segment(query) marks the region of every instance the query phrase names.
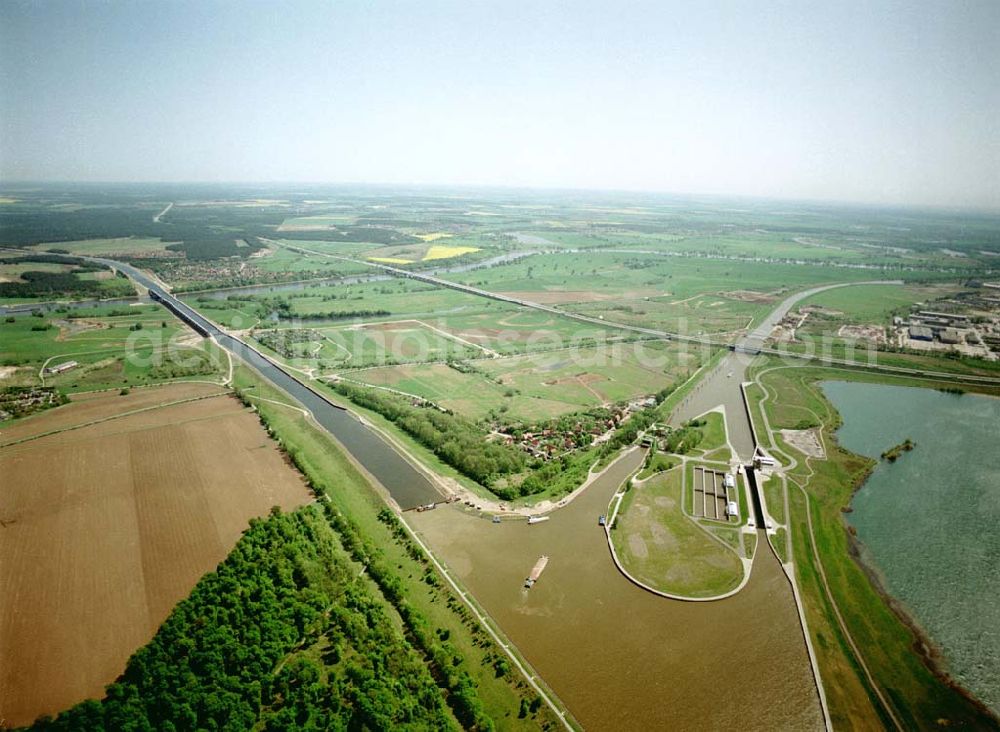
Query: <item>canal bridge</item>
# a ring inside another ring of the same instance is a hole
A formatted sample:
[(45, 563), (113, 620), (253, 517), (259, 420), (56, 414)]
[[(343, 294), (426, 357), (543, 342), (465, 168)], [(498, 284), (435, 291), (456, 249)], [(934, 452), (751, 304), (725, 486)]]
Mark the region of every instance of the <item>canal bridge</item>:
[(311, 413), (318, 424), (332, 435), (385, 489), (400, 508), (406, 509), (441, 500), (444, 496), (433, 480), (360, 419), (303, 381), (277, 362), (241, 339), (226, 332), (185, 303), (172, 295), (155, 279), (131, 265), (102, 258), (80, 257), (118, 270), (149, 291), (151, 299), (163, 305), (202, 336), (210, 338), (220, 346), (252, 366), (265, 379), (300, 403)]

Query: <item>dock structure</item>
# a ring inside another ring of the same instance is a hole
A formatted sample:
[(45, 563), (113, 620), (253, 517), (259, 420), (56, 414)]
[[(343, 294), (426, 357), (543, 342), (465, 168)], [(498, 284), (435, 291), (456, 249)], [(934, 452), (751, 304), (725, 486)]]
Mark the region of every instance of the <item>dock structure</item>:
[(525, 588), (531, 588), (539, 578), (548, 563), (549, 557), (544, 555), (539, 558), (526, 579), (524, 584)]

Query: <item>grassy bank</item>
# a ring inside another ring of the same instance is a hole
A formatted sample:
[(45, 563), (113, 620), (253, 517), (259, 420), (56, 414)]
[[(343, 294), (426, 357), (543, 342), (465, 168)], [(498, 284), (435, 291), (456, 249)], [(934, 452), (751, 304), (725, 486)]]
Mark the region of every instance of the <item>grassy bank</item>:
[(628, 573), (645, 584), (666, 593), (688, 597), (711, 597), (733, 590), (743, 578), (742, 565), (736, 553), (715, 540), (682, 512), (682, 469), (674, 469), (655, 476), (641, 484), (630, 488), (626, 494), (611, 533), (616, 552)]
[(406, 614), (410, 608), (423, 618), (421, 625), (451, 651), (451, 663), (469, 675), (487, 716), (503, 729), (533, 729), (553, 726), (557, 722), (547, 707), (538, 705), (534, 692), (511, 668), (504, 655), (457, 597), (449, 590), (423, 553), (406, 535), (369, 481), (326, 433), (296, 409), (269, 401), (287, 402), (288, 398), (246, 367), (239, 367), (233, 383), (258, 409), (274, 433), (317, 489), (329, 496), (329, 508), (343, 518), (352, 533), (356, 535), (365, 555), (387, 569), (395, 606)]
[(855, 558), (857, 551), (842, 515), (856, 489), (868, 475), (873, 461), (840, 449), (832, 435), (841, 422), (839, 416), (823, 396), (815, 382), (824, 379), (846, 379), (941, 388), (942, 384), (834, 369), (782, 367), (770, 370), (778, 361), (765, 361), (754, 369), (762, 386), (750, 390), (755, 423), (762, 429), (765, 413), (772, 429), (791, 428), (803, 418), (814, 419), (821, 425), (828, 459), (808, 459), (772, 436), (772, 446), (788, 467), (789, 486), (790, 523), (797, 574), (810, 631), (818, 658), (835, 728), (859, 728), (893, 725), (893, 718), (906, 729), (930, 729), (945, 724), (980, 729), (997, 729), (997, 720), (953, 686), (923, 657), (922, 642), (902, 616), (893, 611)]

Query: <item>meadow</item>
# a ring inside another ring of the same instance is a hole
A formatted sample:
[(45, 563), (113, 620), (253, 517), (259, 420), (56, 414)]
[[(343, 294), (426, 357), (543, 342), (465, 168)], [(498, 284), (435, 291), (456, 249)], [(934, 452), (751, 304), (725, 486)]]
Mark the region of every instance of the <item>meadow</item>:
[(686, 516), (683, 509), (682, 468), (676, 468), (654, 476), (628, 490), (611, 533), (617, 554), (628, 572), (637, 579), (659, 591), (684, 597), (712, 597), (734, 589), (742, 580), (744, 571), (737, 551), (717, 541), (695, 522)]
[[(37, 384), (55, 386), (67, 392), (128, 387), (170, 379), (217, 379), (223, 368), (223, 360), (219, 352), (179, 322), (172, 314), (156, 305), (136, 305), (57, 310), (35, 315), (8, 315), (0, 318), (0, 365), (4, 370), (0, 384), (17, 386)], [(45, 367), (57, 365), (75, 360), (78, 366), (62, 373), (51, 374), (41, 373)]]
[(951, 284), (940, 285), (859, 285), (848, 288), (837, 288), (811, 296), (799, 303), (799, 308), (810, 305), (819, 306), (842, 313), (844, 322), (859, 323), (886, 324), (894, 314), (908, 315), (911, 305), (919, 303), (926, 303), (958, 292), (962, 289)]

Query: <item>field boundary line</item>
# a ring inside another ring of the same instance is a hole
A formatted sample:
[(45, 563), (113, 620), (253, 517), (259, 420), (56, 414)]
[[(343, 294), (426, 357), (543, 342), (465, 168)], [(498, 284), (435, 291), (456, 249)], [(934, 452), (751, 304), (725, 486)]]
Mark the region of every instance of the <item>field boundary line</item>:
[(14, 446), (46, 437), (95, 425), (167, 407), (229, 395), (230, 391), (223, 391), (214, 394), (198, 396), (159, 404), (133, 410), (114, 415), (45, 432), (4, 443), (0, 443), (0, 449)]

